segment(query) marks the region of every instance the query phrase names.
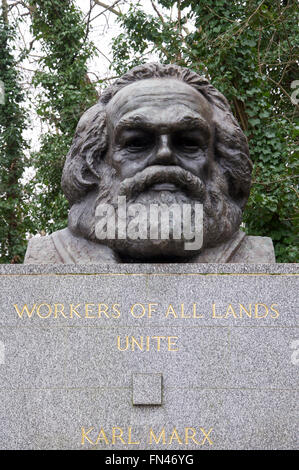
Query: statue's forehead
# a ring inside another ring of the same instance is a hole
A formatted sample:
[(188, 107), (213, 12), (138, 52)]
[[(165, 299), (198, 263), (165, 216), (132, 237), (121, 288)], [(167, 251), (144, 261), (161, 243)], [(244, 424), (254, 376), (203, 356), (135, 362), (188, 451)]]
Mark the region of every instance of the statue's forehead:
[(211, 107), (207, 100), (204, 98), (202, 94), (189, 85), (177, 79), (165, 78), (157, 79), (147, 79), (138, 81), (123, 88), (114, 96), (107, 106), (107, 114), (114, 123), (122, 118), (126, 115), (143, 108), (147, 108), (151, 112), (160, 112), (170, 107), (178, 106), (185, 109), (189, 108), (192, 112), (202, 114), (209, 120), (212, 114)]

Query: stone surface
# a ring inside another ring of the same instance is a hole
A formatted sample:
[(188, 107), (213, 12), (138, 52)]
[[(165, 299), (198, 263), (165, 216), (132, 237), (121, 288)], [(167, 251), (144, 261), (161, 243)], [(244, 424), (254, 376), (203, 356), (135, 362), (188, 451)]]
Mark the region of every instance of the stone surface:
[(137, 373), (133, 375), (133, 405), (162, 405), (162, 374), (153, 374)]
[[(149, 264), (107, 265), (89, 266), (68, 265), (38, 266), (14, 266), (0, 265), (0, 341), (2, 356), (0, 362), (0, 449), (293, 449), (297, 448), (298, 424), (298, 355), (299, 343), (298, 320), (298, 265), (187, 264), (153, 265)], [(25, 303), (30, 310), (36, 305), (31, 317), (19, 318), (15, 306), (21, 311)], [(127, 337), (143, 343), (143, 350), (126, 342)], [(59, 306), (54, 318), (55, 305), (64, 304), (64, 316)], [(70, 318), (70, 303), (78, 311)], [(158, 352), (156, 336), (162, 336)], [(147, 351), (147, 336), (152, 347)], [(82, 446), (82, 431), (87, 433)], [(102, 304), (99, 317), (97, 304)], [(172, 338), (169, 351), (168, 337)], [(48, 304), (53, 311), (50, 317)]]

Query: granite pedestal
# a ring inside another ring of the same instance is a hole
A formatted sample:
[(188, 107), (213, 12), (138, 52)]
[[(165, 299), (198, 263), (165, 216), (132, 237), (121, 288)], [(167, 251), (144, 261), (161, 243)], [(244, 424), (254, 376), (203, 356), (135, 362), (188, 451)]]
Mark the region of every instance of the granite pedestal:
[(136, 265), (90, 265), (0, 266), (0, 449), (9, 449), (296, 449), (298, 437), (298, 380), (299, 358), (298, 305), (298, 265), (187, 264), (158, 265), (140, 264)]

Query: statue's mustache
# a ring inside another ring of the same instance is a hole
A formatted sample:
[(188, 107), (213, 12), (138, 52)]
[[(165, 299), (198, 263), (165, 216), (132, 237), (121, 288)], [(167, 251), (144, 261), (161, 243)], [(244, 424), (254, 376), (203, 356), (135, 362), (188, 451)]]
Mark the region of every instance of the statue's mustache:
[(204, 200), (206, 193), (206, 188), (204, 183), (201, 179), (190, 172), (178, 166), (168, 166), (154, 165), (146, 168), (132, 177), (126, 179), (120, 183), (118, 194), (120, 196), (125, 196), (130, 199), (152, 187), (153, 185), (163, 183), (171, 183), (175, 185), (180, 189), (185, 191), (189, 195), (197, 199)]

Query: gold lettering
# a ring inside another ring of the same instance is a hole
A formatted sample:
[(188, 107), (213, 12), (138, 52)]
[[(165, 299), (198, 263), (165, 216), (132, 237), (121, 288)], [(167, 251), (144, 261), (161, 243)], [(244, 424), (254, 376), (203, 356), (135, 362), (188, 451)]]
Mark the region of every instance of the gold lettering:
[(148, 318), (152, 318), (152, 313), (155, 313), (156, 311), (155, 306), (156, 308), (158, 304), (156, 303), (150, 303), (152, 304), (148, 304)]
[(121, 349), (120, 342), (120, 336), (118, 336), (117, 339), (117, 346), (118, 350), (122, 351), (126, 351), (128, 349), (129, 345), (129, 339), (127, 335), (126, 337), (126, 345), (125, 349)]
[(98, 317), (101, 318), (101, 314), (103, 313), (107, 318), (110, 318), (108, 312), (107, 312), (109, 308), (108, 305), (104, 304), (98, 304)]
[(171, 348), (171, 346), (177, 346), (176, 344), (176, 340), (178, 340), (178, 337), (176, 336), (169, 336), (168, 339), (168, 351), (176, 351), (180, 350), (178, 348), (174, 349)]
[(231, 304), (230, 303), (227, 309), (226, 316), (225, 314), (224, 318), (228, 318), (228, 315), (232, 314), (235, 317), (233, 318), (238, 318), (238, 317), (233, 308)]
[(204, 429), (202, 428), (200, 428), (201, 431), (204, 435), (205, 436), (202, 442), (201, 443), (202, 446), (204, 444), (206, 440), (211, 444), (209, 445), (213, 445), (213, 443), (208, 436), (209, 436), (213, 429), (214, 428), (210, 428), (210, 430), (206, 433)]
[(73, 304), (70, 304), (70, 318), (73, 318), (73, 314), (77, 315), (77, 317), (81, 318), (81, 316), (77, 311), (76, 309), (80, 307), (81, 304), (78, 304), (74, 306)]
[(85, 304), (85, 318), (89, 318), (93, 319), (97, 317), (94, 316), (89, 316), (89, 313), (91, 313), (90, 307), (94, 306), (96, 304), (90, 303), (92, 304)]
[(85, 443), (85, 438), (90, 444), (94, 445), (93, 441), (90, 440), (88, 436), (88, 434), (95, 428), (93, 427), (92, 427), (86, 432), (84, 427), (82, 427), (81, 430), (82, 435), (81, 444), (84, 445)]
[(120, 317), (121, 315), (121, 314), (117, 307), (121, 307), (120, 306), (119, 304), (113, 304), (112, 308), (115, 313), (116, 311), (116, 315), (113, 315), (112, 313), (112, 318), (116, 318), (115, 319)]
[[(131, 313), (134, 318), (142, 318), (145, 314), (146, 311), (144, 305), (139, 303), (134, 304), (131, 308)], [(142, 311), (140, 315), (136, 315), (134, 311), (136, 306), (137, 306), (141, 307)]]
[(157, 437), (152, 429), (153, 428), (150, 428), (149, 437), (149, 444), (153, 444), (152, 443), (153, 438), (155, 442), (158, 443), (159, 443), (162, 438), (162, 444), (166, 444), (165, 432), (165, 428), (163, 428), (158, 437)]
[(103, 429), (102, 427), (101, 429), (96, 440), (94, 445), (97, 445), (101, 440), (105, 441), (105, 444), (108, 445), (109, 445), (109, 442)]
[(251, 318), (252, 312), (251, 313), (252, 304), (249, 304), (249, 311), (241, 304), (239, 304), (240, 310), (240, 318), (243, 318), (242, 310), (244, 311), (249, 318)]
[(160, 348), (161, 340), (167, 338), (164, 336), (153, 336), (152, 339), (157, 339), (157, 351), (160, 351)]
[[(185, 428), (185, 444), (188, 445), (189, 443), (189, 439), (191, 439), (194, 443), (198, 445), (200, 444), (195, 438), (196, 430), (193, 428)], [(192, 431), (192, 435), (189, 435), (189, 431)]]
[(279, 314), (278, 309), (277, 311), (274, 307), (273, 309), (274, 305), (276, 307), (279, 305), (275, 304), (272, 304), (270, 307), (271, 311), (276, 313), (276, 315), (272, 315), (271, 313), (271, 318), (275, 319), (279, 317)]
[[(118, 439), (124, 444), (126, 444), (123, 438), (122, 439), (123, 433), (123, 432), (122, 428), (117, 427), (113, 427), (112, 430), (112, 444), (114, 444), (116, 443), (116, 439)], [(116, 431), (119, 431), (119, 434), (116, 434)]]
[(217, 316), (216, 313), (216, 305), (214, 302), (212, 305), (212, 318), (219, 319), (223, 318), (223, 316)]
[(136, 345), (142, 352), (143, 348), (143, 338), (141, 335), (140, 340), (140, 345), (135, 338), (135, 337), (132, 336), (131, 338), (132, 344), (132, 351), (136, 351), (135, 350), (134, 344), (136, 344)]
[(54, 318), (57, 318), (58, 317), (58, 313), (60, 313), (64, 318), (68, 318), (67, 316), (64, 312), (64, 304), (54, 304)]
[(177, 428), (174, 428), (169, 440), (169, 444), (173, 444), (172, 443), (173, 440), (176, 440), (180, 443), (178, 444), (183, 444), (183, 443), (180, 438), (176, 429)]
[(193, 318), (195, 319), (204, 318), (204, 315), (197, 315), (197, 304), (195, 303), (193, 303)]
[(178, 318), (178, 317), (172, 305), (170, 304), (167, 310), (165, 317), (167, 318), (170, 314), (174, 316), (174, 318)]
[[(37, 308), (37, 313), (40, 318), (44, 318), (45, 319), (50, 317), (52, 313), (52, 309), (50, 305), (43, 303), (45, 304), (40, 304)], [(46, 306), (47, 310), (48, 308), (48, 313), (44, 314), (43, 315), (40, 311), (41, 307), (44, 307), (42, 306)]]
[(141, 443), (139, 441), (135, 442), (132, 442), (131, 438), (132, 439), (131, 435), (132, 433), (132, 427), (128, 427), (128, 444), (133, 445), (137, 445)]
[(181, 318), (187, 318), (185, 319), (191, 318), (191, 316), (185, 315), (184, 308), (184, 304), (181, 304)]
[(17, 313), (20, 318), (23, 318), (24, 311), (26, 312), (28, 317), (31, 318), (33, 314), (35, 309), (36, 309), (36, 304), (34, 304), (30, 312), (26, 303), (21, 310), (23, 311), (20, 311), (18, 305), (16, 304), (14, 304), (14, 307)]
[[(266, 318), (268, 314), (268, 309), (267, 305), (260, 303), (256, 304), (255, 305), (255, 318), (261, 319), (262, 318)], [(263, 307), (265, 309), (265, 313), (260, 316), (259, 315), (259, 306)]]

